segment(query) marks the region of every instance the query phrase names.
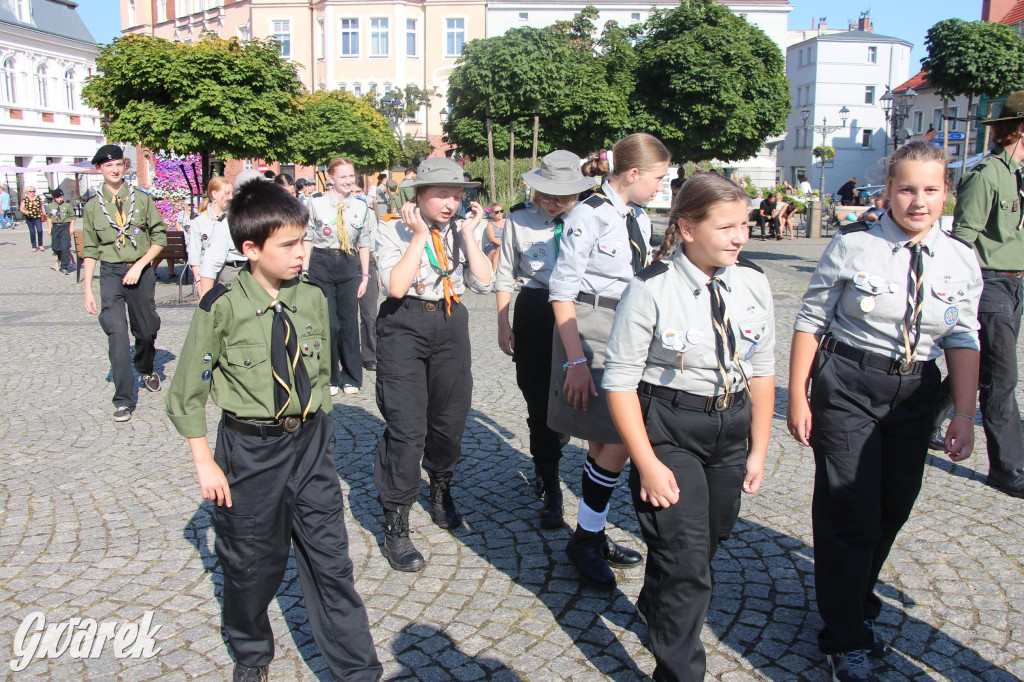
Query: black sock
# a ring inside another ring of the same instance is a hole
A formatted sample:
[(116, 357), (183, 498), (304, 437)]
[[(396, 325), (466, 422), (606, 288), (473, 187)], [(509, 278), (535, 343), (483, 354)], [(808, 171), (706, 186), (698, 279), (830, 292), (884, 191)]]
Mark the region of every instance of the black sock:
[[(589, 509), (581, 511), (578, 517), (578, 521), (589, 521), (583, 524), (584, 529), (593, 532), (599, 532), (603, 527), (611, 495), (614, 489), (620, 473), (609, 471), (598, 466), (593, 458), (588, 455), (582, 477), (582, 494), (581, 509), (584, 504)], [(596, 522), (600, 522), (601, 528), (586, 526), (596, 526)], [(597, 518), (586, 518), (596, 515)]]

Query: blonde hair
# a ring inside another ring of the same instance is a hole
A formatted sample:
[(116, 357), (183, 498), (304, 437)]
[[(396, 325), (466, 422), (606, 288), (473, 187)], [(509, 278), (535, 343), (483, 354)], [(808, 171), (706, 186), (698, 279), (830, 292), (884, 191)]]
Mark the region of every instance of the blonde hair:
[(660, 164), (667, 163), (671, 160), (671, 154), (662, 142), (652, 135), (645, 133), (634, 133), (625, 137), (615, 144), (612, 150), (614, 165), (613, 176), (621, 175), (634, 168), (641, 172), (648, 172)]
[(698, 223), (707, 217), (712, 207), (721, 203), (738, 202), (746, 205), (749, 197), (740, 186), (731, 180), (713, 172), (698, 172), (685, 181), (678, 192), (671, 208), (664, 240), (653, 260), (660, 260), (673, 253), (677, 244), (679, 235), (679, 221), (684, 220), (690, 223)]
[(535, 205), (539, 205), (539, 197), (548, 196), (559, 198), (569, 196), (573, 197), (570, 202), (563, 204), (564, 207), (562, 212), (567, 216), (579, 201), (579, 194), (569, 195), (555, 195), (539, 191), (531, 188), (530, 195), (530, 199)]
[(230, 186), (232, 183), (222, 176), (215, 176), (209, 181), (206, 192), (199, 207), (198, 212), (202, 213), (209, 207), (213, 199), (213, 193), (221, 190), (226, 186)]
[(339, 166), (345, 165), (354, 167), (354, 163), (349, 159), (345, 157), (336, 157), (330, 161), (327, 168), (327, 172), (329, 176), (332, 174), (335, 169)]

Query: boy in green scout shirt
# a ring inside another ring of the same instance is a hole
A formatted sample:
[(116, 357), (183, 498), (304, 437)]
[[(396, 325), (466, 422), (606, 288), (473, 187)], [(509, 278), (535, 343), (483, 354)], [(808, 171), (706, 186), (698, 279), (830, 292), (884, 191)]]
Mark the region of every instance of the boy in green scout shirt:
[(75, 219), (75, 215), (71, 205), (65, 202), (63, 190), (58, 187), (50, 191), (53, 201), (46, 203), (45, 214), (50, 226), (51, 247), (58, 260), (54, 268), (66, 274), (70, 274), (71, 268), (70, 249)]
[[(362, 601), (355, 590), (338, 475), (329, 451), (335, 425), (331, 418), (329, 325), (326, 298), (319, 288), (299, 277), (304, 254), (303, 244), (309, 213), (299, 200), (277, 184), (250, 181), (235, 191), (227, 216), (233, 243), (249, 259), (234, 281), (215, 285), (203, 298), (193, 318), (165, 401), (168, 415), (178, 432), (189, 441), (203, 498), (213, 502), (212, 519), (224, 577), (223, 626), (235, 658), (234, 680), (266, 680), (275, 644), (266, 610), (284, 576), (291, 541), (313, 636), (333, 675), (340, 680), (377, 680), (382, 675)], [(209, 395), (222, 411), (215, 456), (208, 445), (205, 407)]]
[[(101, 191), (86, 204), (83, 216), (84, 307), (89, 314), (98, 315), (101, 327), (108, 336), (108, 351), (115, 387), (113, 420), (118, 422), (129, 421), (135, 400), (134, 391), (135, 385), (130, 362), (129, 325), (135, 340), (134, 365), (148, 391), (160, 391), (160, 378), (153, 368), (156, 336), (160, 326), (155, 303), (155, 275), (150, 265), (167, 244), (166, 230), (161, 216), (149, 194), (124, 182), (125, 167), (122, 150), (114, 145), (105, 145), (98, 150), (91, 161), (105, 178)], [(97, 261), (100, 261), (100, 288), (102, 309), (98, 309), (92, 289), (92, 281)]]

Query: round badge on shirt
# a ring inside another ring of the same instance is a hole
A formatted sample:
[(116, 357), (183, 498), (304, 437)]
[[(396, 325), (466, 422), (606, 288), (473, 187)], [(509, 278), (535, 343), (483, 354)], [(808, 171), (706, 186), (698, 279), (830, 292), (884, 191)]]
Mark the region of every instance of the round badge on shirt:
[(333, 232), (332, 231), (330, 227), (325, 226), (322, 231), (324, 236), (331, 236)]

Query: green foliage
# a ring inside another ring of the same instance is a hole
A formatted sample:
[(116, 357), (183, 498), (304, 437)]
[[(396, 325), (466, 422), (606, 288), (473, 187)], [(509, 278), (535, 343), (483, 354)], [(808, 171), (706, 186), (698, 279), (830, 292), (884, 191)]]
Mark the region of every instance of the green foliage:
[(373, 172), (389, 168), (399, 155), (399, 147), (387, 120), (366, 100), (343, 91), (319, 91), (299, 97), (301, 111), (296, 132), (290, 140), (292, 158), (301, 163), (311, 165), (323, 165), (336, 156), (346, 156), (354, 162), (357, 172)]
[(947, 19), (937, 23), (928, 30), (925, 42), (929, 54), (921, 63), (930, 84), (938, 95), (948, 98), (960, 96), (977, 97), (983, 95), (993, 98), (1024, 87), (1024, 42), (1010, 26), (982, 21), (968, 22), (958, 19)]
[(515, 158), (514, 171), (517, 180), (514, 193), (509, 194), (509, 163), (508, 158), (500, 158), (495, 160), (495, 180), (497, 187), (497, 192), (492, 191), (490, 186), (488, 161), (486, 157), (467, 162), (464, 166), (464, 170), (475, 178), (483, 178), (483, 184), (480, 189), (481, 197), (486, 196), (486, 201), (481, 200), (485, 205), (495, 201), (502, 202), (508, 208), (524, 200), (528, 195), (528, 191), (521, 180), (521, 176), (532, 169), (531, 160), (527, 158)]
[(174, 43), (155, 37), (135, 34), (124, 36), (102, 48), (97, 59), (98, 72), (83, 89), (83, 99), (109, 120), (103, 131), (108, 139), (140, 144), (158, 150), (208, 155), (214, 151), (225, 157), (281, 159), (286, 155), (288, 137), (299, 116), (295, 100), (301, 88), (293, 63), (281, 60), (276, 42), (255, 40), (242, 43), (236, 39), (225, 40), (206, 33), (196, 44)]
[(431, 155), (434, 150), (433, 146), (428, 142), (424, 140), (417, 140), (406, 134), (405, 139), (396, 161), (397, 165), (405, 168), (418, 166), (421, 161)]
[(943, 208), (941, 215), (947, 216), (951, 216), (955, 214), (956, 198), (951, 191), (949, 192), (944, 203)]
[(667, 145), (676, 161), (712, 159), (734, 160), (747, 158), (757, 153), (767, 138), (783, 133), (791, 105), (783, 57), (777, 45), (762, 31), (714, 0), (682, 0), (678, 8), (654, 12), (645, 27), (642, 41), (637, 44), (635, 73), (644, 75), (637, 79), (632, 101), (637, 128), (653, 131)]
[(812, 149), (812, 156), (819, 161), (829, 162), (835, 159), (835, 149), (830, 146), (817, 146)]

